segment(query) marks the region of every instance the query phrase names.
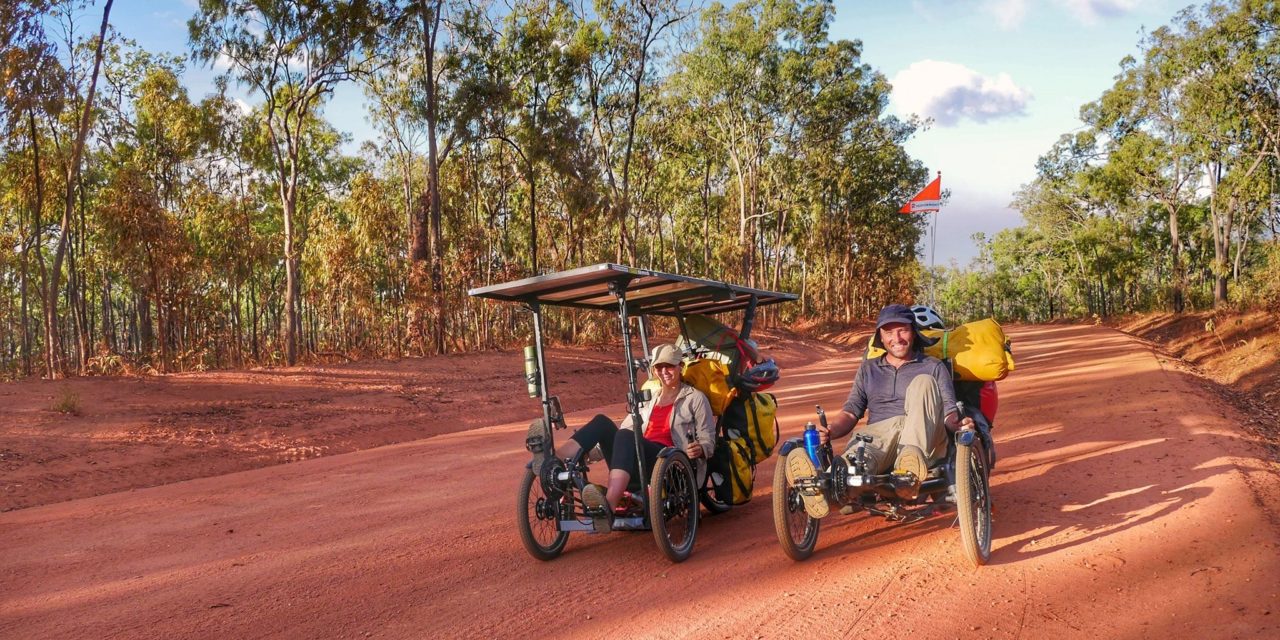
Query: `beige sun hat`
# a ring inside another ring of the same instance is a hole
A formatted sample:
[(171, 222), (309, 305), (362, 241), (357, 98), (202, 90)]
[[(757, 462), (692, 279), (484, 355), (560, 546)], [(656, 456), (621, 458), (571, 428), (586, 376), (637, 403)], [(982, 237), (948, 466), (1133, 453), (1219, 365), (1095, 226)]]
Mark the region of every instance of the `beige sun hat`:
[(650, 355), (649, 374), (652, 378), (656, 376), (654, 367), (659, 364), (666, 364), (679, 367), (682, 361), (681, 353), (674, 345), (669, 343), (655, 346), (652, 350)]

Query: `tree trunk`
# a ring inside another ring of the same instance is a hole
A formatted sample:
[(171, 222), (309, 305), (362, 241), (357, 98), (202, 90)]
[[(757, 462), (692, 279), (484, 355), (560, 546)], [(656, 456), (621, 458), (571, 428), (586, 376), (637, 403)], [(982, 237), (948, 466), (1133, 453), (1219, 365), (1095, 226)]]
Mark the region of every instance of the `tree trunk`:
[(709, 157), (705, 162), (704, 167), (704, 177), (702, 193), (703, 219), (702, 230), (703, 252), (703, 262), (702, 266), (705, 275), (711, 273), (710, 262), (710, 250), (709, 246), (710, 238), (710, 230), (709, 226), (710, 218), (709, 198), (710, 186), (709, 182), (710, 178), (711, 161)]
[(21, 211), (19, 208), (19, 234), (22, 239), (20, 283), (21, 342), (22, 372), (25, 377), (32, 374), (30, 325), (29, 321), (30, 305), (28, 294), (29, 268), (29, 248), (35, 235), (35, 229), (28, 235), (23, 225), (24, 221), (21, 217)]
[(531, 275), (538, 275), (538, 248), (537, 241), (538, 237), (537, 220), (537, 182), (534, 168), (531, 161), (529, 162), (527, 178), (530, 194), (530, 205), (529, 209), (530, 225), (530, 253)]
[(297, 361), (297, 342), (299, 335), (300, 320), (298, 311), (299, 291), (298, 257), (294, 239), (294, 226), (296, 211), (296, 189), (290, 187), (285, 195), (284, 202), (284, 259), (286, 272), (285, 293), (284, 333), (286, 366), (294, 366)]
[(59, 328), (57, 324), (57, 304), (62, 266), (68, 243), (69, 228), (74, 211), (81, 168), (81, 160), (92, 113), (92, 107), (103, 54), (103, 49), (113, 0), (107, 0), (104, 7), (103, 16), (95, 52), (94, 63), (84, 105), (79, 120), (76, 139), (66, 165), (66, 184), (59, 236), (52, 265), (44, 278), (45, 308), (45, 330), (48, 354), (45, 362), (52, 379), (61, 376), (61, 364), (59, 359), (60, 343)]
[(1169, 214), (1169, 230), (1171, 242), (1171, 263), (1173, 285), (1174, 286), (1172, 304), (1175, 313), (1183, 313), (1185, 305), (1186, 273), (1182, 265), (1182, 249), (1178, 226), (1177, 209), (1171, 205), (1165, 204)]

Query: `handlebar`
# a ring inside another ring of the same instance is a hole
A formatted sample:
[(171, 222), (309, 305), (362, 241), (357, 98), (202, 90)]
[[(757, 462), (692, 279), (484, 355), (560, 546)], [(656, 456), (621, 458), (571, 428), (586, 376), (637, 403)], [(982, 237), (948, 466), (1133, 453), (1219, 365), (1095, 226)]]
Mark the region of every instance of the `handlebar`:
[(819, 422), (824, 429), (828, 429), (828, 435), (827, 440), (820, 449), (820, 466), (824, 469), (829, 466), (834, 458), (833, 448), (832, 448), (828, 422), (825, 412), (820, 405), (815, 405), (815, 410), (819, 418)]

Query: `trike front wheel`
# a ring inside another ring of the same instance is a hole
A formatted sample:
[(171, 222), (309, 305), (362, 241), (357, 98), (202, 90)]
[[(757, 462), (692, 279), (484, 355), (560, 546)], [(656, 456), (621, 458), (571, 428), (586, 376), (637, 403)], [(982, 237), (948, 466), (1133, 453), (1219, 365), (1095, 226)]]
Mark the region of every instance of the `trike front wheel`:
[(820, 520), (810, 517), (804, 507), (803, 501), (798, 490), (790, 486), (786, 479), (785, 460), (780, 459), (774, 470), (772, 505), (775, 528), (779, 541), (786, 555), (797, 562), (811, 557), (815, 547), (820, 527)]
[(540, 560), (549, 561), (559, 556), (565, 547), (569, 533), (559, 529), (560, 511), (563, 499), (552, 499), (545, 494), (542, 488), (542, 484), (532, 470), (526, 470), (518, 493), (517, 508), (517, 526), (522, 543), (530, 555)]
[(650, 486), (649, 517), (656, 544), (672, 562), (682, 562), (691, 554), (696, 534), (699, 517), (699, 493), (692, 466), (687, 456), (682, 451), (675, 451), (666, 456), (658, 458), (652, 473)]

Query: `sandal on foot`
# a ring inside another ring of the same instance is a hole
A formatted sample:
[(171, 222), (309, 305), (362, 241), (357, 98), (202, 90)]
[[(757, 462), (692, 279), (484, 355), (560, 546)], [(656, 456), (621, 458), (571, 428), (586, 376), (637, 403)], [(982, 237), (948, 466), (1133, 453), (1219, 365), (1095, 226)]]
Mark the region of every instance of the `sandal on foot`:
[(619, 502), (613, 511), (616, 516), (632, 516), (644, 513), (645, 501), (640, 496), (625, 490)]
[(928, 466), (923, 453), (919, 448), (913, 445), (903, 445), (899, 453), (894, 466), (893, 475), (911, 474), (913, 480), (912, 484), (898, 487), (896, 491), (899, 497), (910, 500), (914, 499), (918, 496), (921, 485), (928, 472)]
[[(798, 481), (817, 478), (818, 473), (806, 450), (798, 448), (790, 452), (785, 461), (785, 472), (789, 486), (795, 487)], [(812, 518), (817, 519), (825, 517), (829, 512), (829, 506), (825, 497), (822, 493), (805, 489), (799, 491), (807, 514)]]
[(612, 517), (606, 498), (604, 488), (595, 484), (588, 484), (582, 490), (582, 498), (585, 514), (592, 518), (595, 532), (607, 533), (611, 531)]
[(525, 446), (533, 455), (533, 468), (536, 470), (541, 468), (545, 460), (552, 455), (551, 444), (548, 431), (542, 419), (538, 419), (531, 422), (526, 435)]

